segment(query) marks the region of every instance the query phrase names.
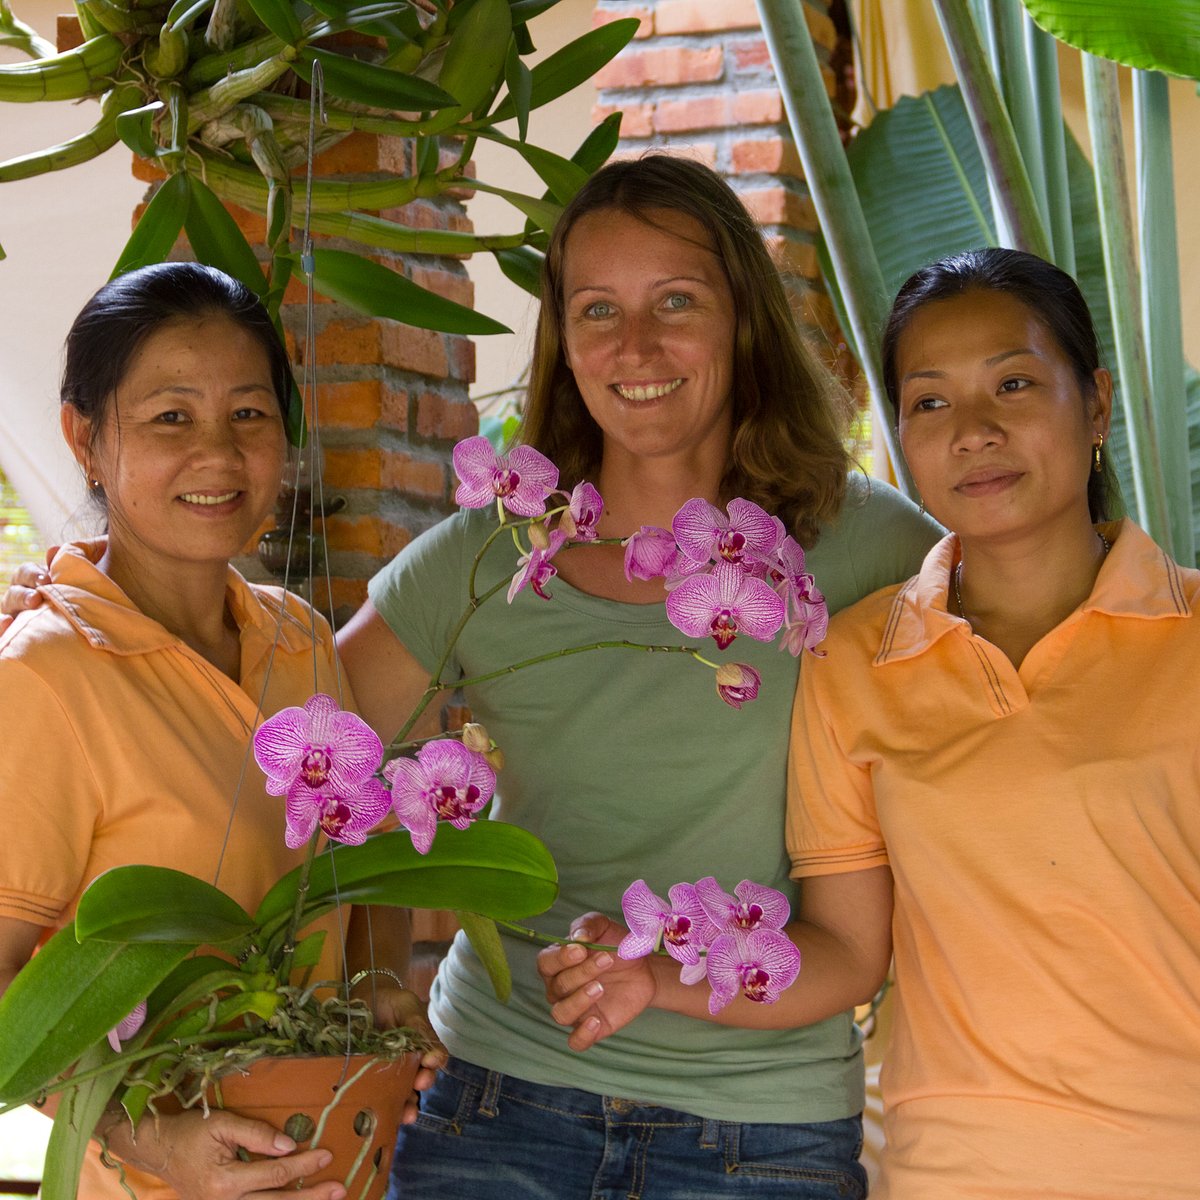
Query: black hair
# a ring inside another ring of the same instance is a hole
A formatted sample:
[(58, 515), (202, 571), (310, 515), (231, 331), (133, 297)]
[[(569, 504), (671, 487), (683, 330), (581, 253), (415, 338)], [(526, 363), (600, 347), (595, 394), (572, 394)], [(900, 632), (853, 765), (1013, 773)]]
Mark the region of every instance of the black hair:
[[(906, 280), (897, 294), (883, 334), (881, 352), (885, 388), (894, 413), (899, 414), (899, 388), (896, 372), (896, 355), (899, 339), (914, 317), (924, 306), (978, 291), (1000, 292), (1011, 296), (1026, 306), (1054, 339), (1071, 364), (1083, 395), (1090, 396), (1095, 392), (1094, 372), (1102, 366), (1098, 336), (1087, 304), (1075, 280), (1065, 271), (1033, 254), (1011, 249), (990, 247), (955, 253), (919, 269)], [(1108, 519), (1117, 489), (1109, 455), (1104, 455), (1102, 470), (1089, 474), (1088, 495), (1089, 509), (1093, 523)]]

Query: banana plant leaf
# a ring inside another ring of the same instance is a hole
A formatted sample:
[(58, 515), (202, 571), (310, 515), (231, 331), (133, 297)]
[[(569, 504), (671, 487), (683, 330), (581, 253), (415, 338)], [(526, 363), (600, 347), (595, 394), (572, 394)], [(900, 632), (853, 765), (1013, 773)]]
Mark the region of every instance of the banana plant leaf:
[[(481, 819), (462, 831), (441, 826), (427, 855), (417, 853), (406, 831), (380, 835), (359, 846), (342, 846), (317, 857), (313, 865), (305, 909), (329, 908), (342, 903), (377, 903), (413, 907), (462, 909), (498, 919), (517, 920), (546, 910), (557, 895), (557, 875), (551, 855), (537, 838), (517, 826)], [(282, 878), (267, 894), (254, 916), (261, 927), (290, 913), (294, 904), (299, 869)]]
[(21, 971), (0, 1000), (0, 1102), (20, 1101), (63, 1072), (141, 1002), (193, 949), (192, 945), (152, 944), (126, 945), (98, 942), (79, 943), (71, 926), (57, 932)]
[[(529, 104), (531, 110), (551, 102), (591, 77), (620, 52), (636, 33), (640, 22), (635, 18), (624, 18), (612, 22), (581, 36), (532, 68)], [(517, 112), (515, 99), (511, 95), (506, 97), (488, 117), (494, 123), (513, 118)]]
[(183, 872), (158, 866), (131, 865), (113, 868), (97, 877), (82, 895), (75, 917), (75, 934), (80, 941), (182, 943), (219, 945), (243, 937), (253, 929), (253, 918), (227, 894), (203, 880)]
[(1080, 50), (1136, 68), (1159, 71), (1186, 78), (1200, 78), (1200, 4), (1195, 0), (1154, 0), (1138, 3), (1127, 0), (1021, 0), (1025, 7), (1038, 25), (1060, 40)]
[(405, 277), (367, 258), (344, 251), (317, 248), (314, 252), (315, 268), (313, 286), (317, 291), (371, 316), (385, 317), (422, 328), (469, 335), (484, 335), (511, 332), (506, 326), (483, 314), (426, 290)]

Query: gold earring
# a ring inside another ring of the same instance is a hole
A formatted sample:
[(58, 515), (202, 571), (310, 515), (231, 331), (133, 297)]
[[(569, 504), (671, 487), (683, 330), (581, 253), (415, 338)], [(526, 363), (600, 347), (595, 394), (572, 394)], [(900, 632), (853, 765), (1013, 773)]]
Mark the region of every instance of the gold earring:
[(919, 502), (919, 511), (921, 515), (926, 515), (926, 509), (925, 502), (922, 496), (918, 496)]
[(1103, 434), (1097, 434), (1099, 440), (1093, 445), (1093, 458), (1092, 469), (1094, 473), (1099, 473), (1103, 470), (1102, 451), (1104, 440)]

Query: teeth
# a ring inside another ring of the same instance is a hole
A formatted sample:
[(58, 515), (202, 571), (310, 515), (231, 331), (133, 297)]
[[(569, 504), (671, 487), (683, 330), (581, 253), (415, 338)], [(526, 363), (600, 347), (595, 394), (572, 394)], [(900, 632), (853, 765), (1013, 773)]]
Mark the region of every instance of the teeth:
[(204, 506), (213, 506), (228, 502), (236, 498), (239, 493), (235, 490), (224, 494), (213, 496), (195, 493), (188, 493), (182, 494), (181, 499), (188, 503)]
[(682, 377), (665, 384), (644, 386), (614, 385), (618, 393), (625, 399), (635, 401), (642, 401), (659, 398), (672, 392), (682, 384)]

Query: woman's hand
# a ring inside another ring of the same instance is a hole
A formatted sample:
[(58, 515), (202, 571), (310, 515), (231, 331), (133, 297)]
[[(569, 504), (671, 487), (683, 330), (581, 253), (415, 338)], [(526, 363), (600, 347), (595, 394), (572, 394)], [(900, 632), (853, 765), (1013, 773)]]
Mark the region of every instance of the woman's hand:
[[(294, 1140), (265, 1122), (214, 1109), (207, 1115), (195, 1111), (144, 1118), (137, 1127), (136, 1141), (123, 1113), (106, 1115), (97, 1129), (115, 1156), (139, 1169), (160, 1177), (182, 1200), (344, 1200), (346, 1189), (340, 1182), (330, 1181), (298, 1188), (298, 1181), (325, 1168), (333, 1160), (329, 1149), (297, 1150)], [(242, 1161), (238, 1148), (251, 1152), (252, 1161)]]
[[(18, 566), (7, 589), (0, 600), (0, 632), (4, 631), (16, 615), (23, 611), (41, 606), (44, 597), (36, 589), (41, 585), (49, 582), (50, 577), (47, 570), (31, 562), (25, 562)], [(47, 563), (57, 548), (47, 551)]]
[(625, 1026), (654, 1002), (658, 987), (653, 960), (649, 958), (626, 960), (609, 951), (589, 950), (578, 942), (617, 944), (629, 931), (599, 913), (588, 913), (572, 922), (570, 942), (549, 947), (538, 955), (538, 965), (555, 1022), (573, 1029), (567, 1044), (572, 1050), (583, 1051)]
[(416, 1120), (419, 1110), (419, 1093), (432, 1086), (440, 1069), (445, 1065), (449, 1054), (438, 1038), (428, 1019), (426, 1005), (418, 994), (407, 988), (390, 984), (382, 987), (376, 984), (372, 1006), (376, 1024), (383, 1029), (407, 1027), (429, 1042), (428, 1048), (422, 1052), (418, 1070), (413, 1083), (413, 1090), (405, 1105), (401, 1124), (410, 1124)]

